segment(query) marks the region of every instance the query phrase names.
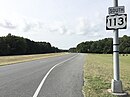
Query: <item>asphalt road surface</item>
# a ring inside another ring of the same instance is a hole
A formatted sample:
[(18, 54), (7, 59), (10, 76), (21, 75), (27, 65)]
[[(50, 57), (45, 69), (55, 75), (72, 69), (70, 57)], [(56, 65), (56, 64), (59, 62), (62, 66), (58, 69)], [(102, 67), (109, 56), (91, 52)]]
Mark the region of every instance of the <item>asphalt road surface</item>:
[(83, 54), (67, 54), (67, 55), (49, 58), (33, 61), (15, 64), (11, 65), (3, 66), (0, 67), (0, 97), (83, 97), (82, 93), (83, 77), (83, 66), (85, 58), (85, 55)]

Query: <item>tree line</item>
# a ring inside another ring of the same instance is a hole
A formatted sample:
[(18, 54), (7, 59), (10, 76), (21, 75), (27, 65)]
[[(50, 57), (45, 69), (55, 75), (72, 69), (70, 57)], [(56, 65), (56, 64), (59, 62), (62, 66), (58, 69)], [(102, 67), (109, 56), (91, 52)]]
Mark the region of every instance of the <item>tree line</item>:
[(30, 54), (36, 54), (51, 53), (57, 52), (61, 52), (63, 51), (57, 48), (58, 47), (50, 46), (52, 45), (48, 42), (36, 42), (29, 39), (17, 36), (15, 36), (10, 34), (6, 35), (8, 36), (0, 37), (0, 55), (15, 55)]
[[(70, 48), (69, 51), (69, 52), (73, 52), (86, 53), (102, 53), (109, 54), (113, 53), (113, 42), (112, 38), (106, 38), (101, 40), (95, 41), (89, 41), (83, 42), (77, 45), (78, 46), (74, 48)], [(119, 47), (120, 54), (121, 53), (128, 54), (129, 53), (130, 55), (130, 37), (126, 35), (122, 36), (124, 37), (119, 38), (119, 44), (120, 42)]]

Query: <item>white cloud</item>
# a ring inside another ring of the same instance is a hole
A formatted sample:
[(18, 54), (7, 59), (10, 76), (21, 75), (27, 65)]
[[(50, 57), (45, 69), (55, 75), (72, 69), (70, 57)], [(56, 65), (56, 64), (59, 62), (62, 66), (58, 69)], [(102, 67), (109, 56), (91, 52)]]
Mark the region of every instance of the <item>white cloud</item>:
[(14, 15), (10, 16), (10, 17), (6, 15), (7, 16), (4, 16), (0, 17), (0, 28), (4, 30), (8, 29), (6, 30), (10, 29), (10, 30), (9, 34), (11, 31), (22, 32), (22, 33), (25, 32), (38, 32), (42, 31), (45, 25), (44, 24), (44, 23), (39, 20), (35, 19), (27, 18), (22, 16)]
[(68, 32), (68, 29), (65, 23), (57, 21), (54, 22), (48, 25), (48, 30), (53, 33), (54, 31), (54, 33), (65, 34)]
[(49, 25), (48, 26), (48, 30), (51, 32), (62, 34), (73, 35), (77, 35), (84, 36), (84, 35), (89, 37), (89, 36), (93, 37), (97, 37), (100, 36), (100, 37), (104, 35), (104, 34), (101, 33), (105, 33), (104, 18), (99, 18), (98, 14), (94, 19), (95, 20), (91, 20), (85, 17), (82, 17), (78, 18), (76, 24), (72, 25), (72, 24), (70, 25), (69, 23), (65, 23), (61, 21), (59, 22), (54, 22)]
[(104, 25), (103, 18), (100, 18), (97, 16), (96, 15), (94, 19), (90, 19), (88, 18), (82, 17), (78, 19), (78, 24), (76, 30), (76, 34), (81, 35), (85, 35), (89, 37), (89, 36), (93, 37), (97, 37), (102, 35), (101, 34), (104, 30), (105, 32), (105, 26)]
[(0, 27), (2, 27), (8, 29), (16, 29), (14, 28), (18, 27), (9, 20), (3, 19), (5, 20), (1, 19), (0, 22)]
[(37, 20), (33, 21), (35, 20), (24, 19), (21, 27), (20, 23), (19, 26), (21, 30), (21, 31), (26, 32), (31, 32), (29, 31), (33, 32), (31, 31), (35, 32), (36, 31), (37, 32), (38, 30), (38, 32), (43, 30), (44, 26), (45, 25), (41, 22)]
[(61, 21), (53, 21), (50, 23), (43, 23), (43, 21), (36, 19), (24, 17), (23, 16), (21, 17), (16, 15), (15, 17), (14, 15), (9, 18), (7, 17), (0, 18), (0, 27), (3, 27), (5, 29), (12, 29), (17, 31), (15, 32), (23, 32), (21, 33), (25, 32), (33, 34), (34, 33), (48, 33), (48, 32), (53, 34), (54, 33), (60, 34), (75, 35), (81, 35), (85, 36), (83, 35), (90, 37), (88, 36), (95, 37), (101, 36), (105, 35), (101, 33), (106, 33), (102, 31), (105, 31), (104, 21), (105, 21), (103, 17), (99, 16), (101, 15), (99, 14), (97, 15), (96, 15), (94, 19), (90, 19), (86, 17), (81, 17), (77, 19), (77, 24), (73, 24), (72, 26), (72, 24)]
[(83, 17), (82, 17), (78, 19), (78, 24), (76, 28), (76, 34), (83, 35), (87, 34), (87, 32), (88, 34), (90, 29), (89, 22), (87, 22), (87, 20)]

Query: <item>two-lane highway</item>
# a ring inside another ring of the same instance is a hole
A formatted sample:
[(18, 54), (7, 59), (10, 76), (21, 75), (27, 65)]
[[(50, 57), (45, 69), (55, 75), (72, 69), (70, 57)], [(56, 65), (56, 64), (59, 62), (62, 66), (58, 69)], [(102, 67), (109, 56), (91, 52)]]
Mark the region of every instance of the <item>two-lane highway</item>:
[(0, 69), (0, 97), (83, 97), (82, 92), (83, 78), (83, 74), (84, 54), (67, 54), (67, 55), (49, 58), (33, 61), (21, 63), (5, 66), (1, 66)]

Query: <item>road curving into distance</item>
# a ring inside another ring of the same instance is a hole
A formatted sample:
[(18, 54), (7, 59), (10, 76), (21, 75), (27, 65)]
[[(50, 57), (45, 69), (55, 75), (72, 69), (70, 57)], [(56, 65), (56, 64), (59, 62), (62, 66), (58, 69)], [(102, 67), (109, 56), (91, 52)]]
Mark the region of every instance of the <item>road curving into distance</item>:
[(11, 65), (3, 66), (0, 67), (0, 97), (83, 97), (82, 93), (83, 77), (83, 66), (85, 59), (85, 55), (83, 54), (68, 54), (66, 55), (53, 57), (44, 59), (27, 62), (20, 63)]

